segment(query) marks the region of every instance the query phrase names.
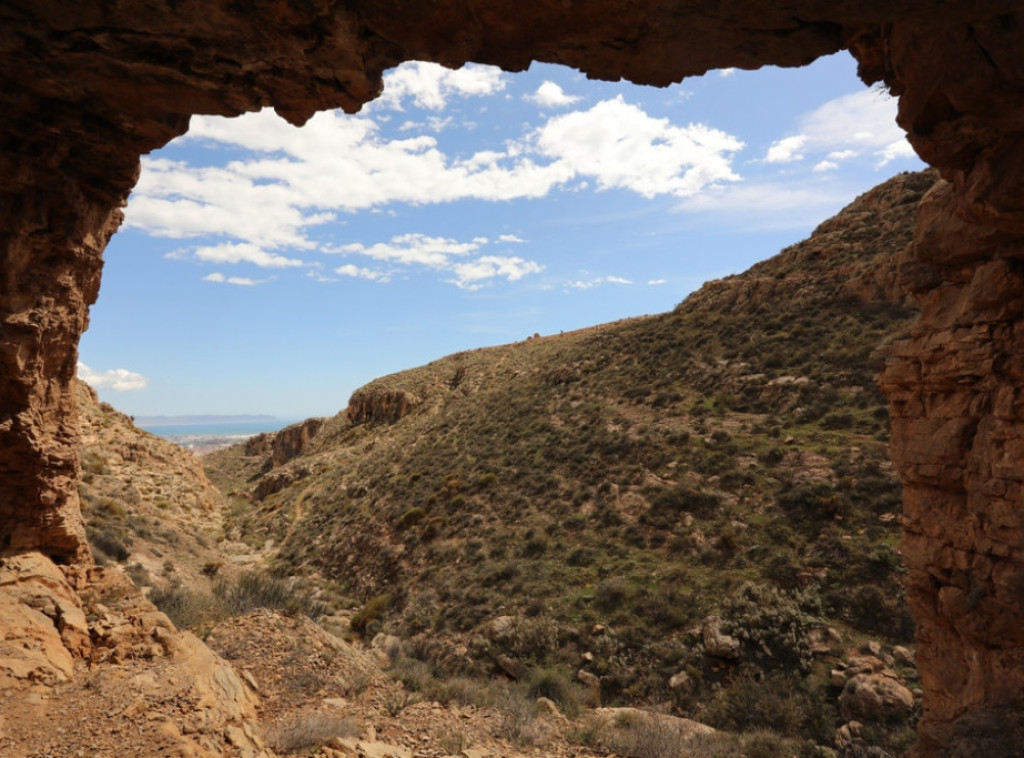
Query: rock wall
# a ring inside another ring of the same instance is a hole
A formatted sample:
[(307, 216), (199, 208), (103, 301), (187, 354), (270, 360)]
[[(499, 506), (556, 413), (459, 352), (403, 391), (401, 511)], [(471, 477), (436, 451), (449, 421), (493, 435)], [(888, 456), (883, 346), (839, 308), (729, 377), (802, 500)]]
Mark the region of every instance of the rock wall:
[(341, 107), (352, 112), (378, 94), (383, 69), (407, 59), (434, 60), (454, 67), (472, 59), (518, 71), (536, 59), (574, 66), (596, 77), (661, 85), (719, 66), (801, 65), (846, 46), (857, 56), (864, 81), (883, 81), (900, 98), (899, 119), (915, 147), (944, 177), (921, 212), (916, 241), (901, 267), (901, 277), (922, 301), (923, 317), (910, 339), (897, 347), (882, 382), (894, 405), (893, 454), (907, 488), (905, 549), (910, 597), (920, 625), (920, 665), (927, 693), (920, 751), (927, 754), (971, 731), (979, 713), (1005, 714), (1024, 703), (1024, 625), (1019, 624), (1024, 590), (1020, 553), (1024, 410), (1019, 396), (1024, 370), (1019, 332), (1024, 270), (1024, 23), (1019, 0), (730, 1), (692, 0), (459, 0), (342, 2), (338, 0), (80, 0), (9, 0), (0, 9), (0, 266), (0, 538), (4, 551), (39, 550), (60, 563), (89, 561), (77, 503), (73, 388), (77, 343), (98, 290), (102, 249), (120, 221), (120, 208), (138, 175), (138, 156), (185, 132), (191, 113), (236, 114), (270, 105), (295, 124), (322, 108)]
[(1021, 16), (1008, 15), (957, 29), (925, 24), (894, 25), (862, 59), (875, 61), (866, 78), (879, 78), (900, 95), (899, 120), (920, 155), (940, 167), (947, 181), (932, 189), (920, 206), (914, 242), (898, 268), (901, 283), (918, 298), (923, 311), (909, 338), (895, 346), (880, 381), (892, 404), (892, 454), (904, 486), (903, 558), (908, 571), (906, 587), (919, 632), (918, 664), (925, 690), (925, 713), (919, 729), (918, 754), (975, 754), (983, 748), (977, 737), (979, 723), (999, 724), (1001, 750), (1012, 756), (1024, 754), (1018, 715), (1004, 709), (1024, 703), (1024, 435), (1024, 300), (1024, 100), (1020, 97), (1024, 80), (1024, 30)]
[(393, 424), (408, 414), (421, 403), (421, 399), (403, 389), (394, 389), (372, 385), (354, 391), (349, 401), (346, 412), (347, 419), (352, 425), (373, 424)]

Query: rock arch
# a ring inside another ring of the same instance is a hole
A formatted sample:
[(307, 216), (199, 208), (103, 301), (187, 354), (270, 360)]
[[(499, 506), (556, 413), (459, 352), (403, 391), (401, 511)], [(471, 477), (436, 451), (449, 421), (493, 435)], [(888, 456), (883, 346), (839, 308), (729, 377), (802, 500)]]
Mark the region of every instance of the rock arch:
[(184, 132), (193, 113), (233, 115), (270, 105), (294, 124), (334, 106), (354, 111), (379, 93), (382, 70), (408, 59), (432, 60), (454, 67), (473, 60), (519, 71), (535, 60), (571, 65), (594, 77), (662, 85), (717, 67), (795, 66), (845, 48), (857, 57), (865, 83), (881, 81), (900, 97), (899, 119), (916, 150), (946, 178), (921, 208), (915, 242), (900, 264), (902, 281), (921, 298), (923, 314), (909, 339), (894, 348), (881, 381), (893, 404), (893, 455), (905, 486), (904, 555), (909, 596), (919, 625), (919, 664), (927, 696), (918, 753), (931, 755), (979, 725), (1007, 729), (1007, 720), (1024, 702), (1024, 396), (1024, 17), (1019, 0), (784, 0), (364, 0), (9, 0), (0, 9), (0, 177), (0, 525), (0, 550), (38, 549), (68, 564), (89, 560), (77, 503), (73, 380), (78, 342), (99, 289), (102, 250), (122, 219), (120, 210), (138, 175), (138, 157)]

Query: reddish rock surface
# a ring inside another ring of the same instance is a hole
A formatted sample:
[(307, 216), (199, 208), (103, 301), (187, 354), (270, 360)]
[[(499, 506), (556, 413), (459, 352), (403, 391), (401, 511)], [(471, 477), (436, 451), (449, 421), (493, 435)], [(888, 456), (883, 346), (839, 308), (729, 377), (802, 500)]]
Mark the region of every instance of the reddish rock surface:
[(356, 391), (350, 399), (346, 414), (349, 421), (352, 425), (369, 424), (393, 424), (409, 413), (421, 402), (420, 398), (404, 390), (371, 385)]
[(919, 661), (926, 693), (920, 752), (930, 754), (957, 739), (959, 718), (990, 725), (978, 713), (1010, 713), (1024, 702), (1024, 568), (1020, 558), (1024, 443), (1024, 347), (1019, 333), (1024, 253), (1024, 21), (1019, 0), (931, 1), (737, 0), (603, 0), (599, 3), (523, 0), (340, 3), (334, 0), (240, 2), (185, 0), (86, 0), (72, 4), (52, 0), (13, 0), (0, 7), (0, 177), (0, 318), (0, 530), (5, 551), (37, 550), (63, 564), (89, 561), (77, 501), (73, 378), (79, 337), (98, 289), (102, 249), (120, 221), (120, 208), (138, 175), (138, 156), (185, 132), (191, 113), (236, 114), (270, 105), (295, 124), (322, 108), (341, 107), (351, 111), (378, 94), (382, 70), (406, 59), (434, 60), (454, 67), (471, 60), (522, 70), (534, 59), (566, 64), (598, 77), (661, 85), (720, 66), (799, 65), (847, 46), (859, 58), (864, 81), (881, 80), (900, 97), (899, 120), (916, 148), (950, 183), (937, 186), (921, 213), (916, 242), (900, 272), (919, 296), (925, 312), (911, 338), (896, 348), (882, 382), (894, 405), (893, 451), (906, 488), (906, 541), (909, 593), (920, 628)]

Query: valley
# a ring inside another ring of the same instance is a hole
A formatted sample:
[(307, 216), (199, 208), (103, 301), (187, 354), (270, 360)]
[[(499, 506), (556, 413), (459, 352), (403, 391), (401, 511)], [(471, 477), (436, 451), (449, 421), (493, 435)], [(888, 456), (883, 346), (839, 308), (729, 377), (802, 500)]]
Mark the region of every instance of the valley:
[(345, 412), (247, 440), (198, 459), (146, 434), (81, 390), (83, 480), (80, 493), (94, 556), (114, 572), (120, 566), (178, 626), (191, 629), (238, 670), (252, 673), (265, 727), (298, 718), (329, 725), (309, 743), (275, 742), (278, 754), (358, 754), (357, 742), (389, 744), (415, 755), (636, 755), (897, 755), (911, 745), (921, 697), (912, 653), (914, 630), (901, 587), (899, 487), (888, 458), (888, 411), (874, 379), (890, 343), (904, 335), (915, 312), (897, 284), (898, 256), (910, 242), (917, 204), (936, 178), (928, 173), (900, 175), (861, 197), (805, 240), (738, 276), (707, 284), (671, 312), (454, 355), (373, 382), (354, 393)]

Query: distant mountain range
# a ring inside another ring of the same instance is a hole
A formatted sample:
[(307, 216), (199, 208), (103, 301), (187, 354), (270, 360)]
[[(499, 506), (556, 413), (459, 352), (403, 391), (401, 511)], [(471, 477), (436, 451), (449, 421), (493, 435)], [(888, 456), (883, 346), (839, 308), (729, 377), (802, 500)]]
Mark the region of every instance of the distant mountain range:
[(135, 424), (140, 427), (155, 426), (183, 426), (225, 424), (261, 423), (278, 421), (279, 419), (271, 415), (263, 414), (220, 415), (216, 414), (206, 414), (204, 415), (182, 415), (168, 416), (164, 415), (152, 416), (138, 416), (134, 417)]

